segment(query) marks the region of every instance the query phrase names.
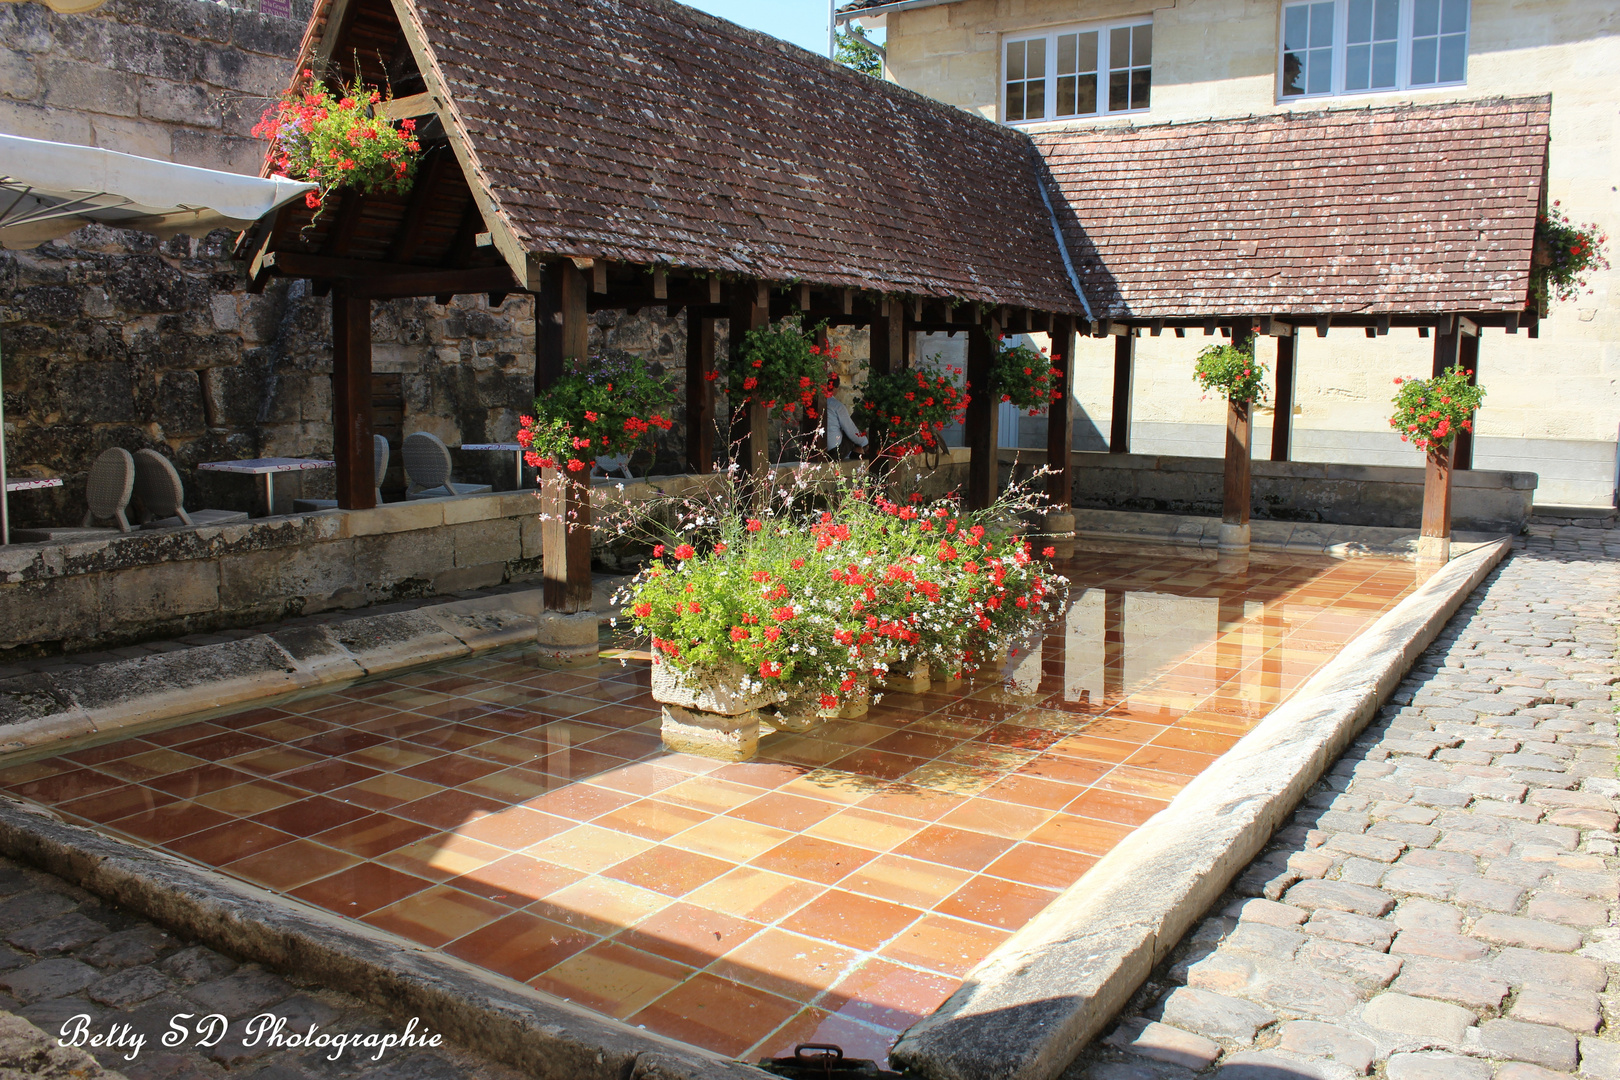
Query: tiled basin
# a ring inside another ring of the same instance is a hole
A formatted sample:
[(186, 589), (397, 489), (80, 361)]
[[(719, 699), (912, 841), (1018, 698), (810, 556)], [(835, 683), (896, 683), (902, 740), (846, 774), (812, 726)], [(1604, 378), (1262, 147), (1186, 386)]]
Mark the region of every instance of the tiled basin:
[(1258, 557), (1244, 574), (1170, 552), (1096, 553), (1066, 561), (1071, 603), (1035, 652), (1015, 657), (1000, 681), (920, 696), (891, 695), (862, 719), (833, 722), (807, 736), (771, 735), (753, 762), (729, 764), (664, 751), (644, 659), (629, 658), (580, 672), (543, 672), (524, 651), (461, 662), (1, 768), (0, 785), (63, 814), (444, 951), (614, 1017), (729, 1055), (755, 1059), (808, 1041), (840, 1043), (853, 1056), (882, 1058), (900, 1031), (941, 1004), (972, 968), (1183, 787), (1415, 584), (1409, 562)]

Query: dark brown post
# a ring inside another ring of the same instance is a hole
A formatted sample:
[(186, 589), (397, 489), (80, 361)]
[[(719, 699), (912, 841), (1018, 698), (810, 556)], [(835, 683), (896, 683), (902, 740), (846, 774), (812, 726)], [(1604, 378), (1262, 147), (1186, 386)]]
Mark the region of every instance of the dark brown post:
[(1453, 316), (1450, 321), (1451, 332), (1447, 333), (1445, 323), (1436, 328), (1433, 353), (1432, 375), (1438, 377), (1457, 363), (1459, 359), (1459, 340), (1462, 336), (1458, 327), (1458, 320)]
[(900, 302), (884, 298), (881, 309), (885, 314), (873, 320), (870, 330), (869, 365), (872, 374), (886, 374), (905, 368), (905, 318)]
[(1419, 558), (1428, 561), (1448, 561), (1451, 529), (1451, 481), (1453, 444), (1444, 449), (1432, 448), (1428, 451), (1421, 525), (1421, 533), (1418, 550)]
[[(750, 330), (762, 328), (769, 324), (769, 298), (766, 283), (740, 282), (733, 289), (729, 327), (729, 354), (732, 365), (740, 364), (745, 337)], [(741, 437), (740, 464), (747, 476), (759, 478), (766, 476), (769, 468), (769, 415), (762, 402), (751, 401), (739, 426), (734, 416), (733, 441)]]
[(337, 503), (343, 509), (368, 509), (376, 506), (372, 429), (371, 344), (371, 301), (351, 296), (343, 286), (337, 286), (331, 293), (333, 346), (332, 369), (334, 412), (333, 425)]
[(1277, 339), (1277, 356), (1275, 376), (1276, 389), (1271, 452), (1271, 461), (1289, 461), (1291, 452), (1291, 432), (1296, 380), (1296, 368), (1295, 363), (1298, 338), (1297, 330), (1291, 329), (1286, 335)]
[(989, 384), (991, 367), (1000, 338), (1000, 325), (994, 318), (989, 318), (981, 326), (968, 329), (967, 377), (970, 400), (964, 416), (966, 441), (970, 452), (967, 506), (970, 510), (986, 509), (995, 498), (999, 470), (997, 428), (998, 404)]
[(544, 274), (541, 290), (534, 294), (535, 346), (534, 395), (539, 399), (543, 390), (560, 377), (564, 369), (562, 315), (561, 270), (553, 265)]
[[(566, 469), (544, 470), (542, 481), (544, 603), (547, 611), (576, 612), (588, 610), (591, 602), (591, 507), (588, 469), (581, 480), (571, 479)], [(537, 334), (537, 381), (540, 393), (573, 362), (585, 359), (588, 339), (587, 304), (588, 283), (583, 273), (570, 261), (561, 261), (549, 267), (542, 296), (554, 295), (557, 308), (557, 334)], [(548, 288), (554, 274), (557, 282), (554, 294)], [(548, 338), (555, 351), (547, 352)]]
[(1048, 447), (1048, 497), (1051, 510), (1065, 511), (1072, 503), (1073, 394), (1074, 358), (1076, 335), (1074, 316), (1053, 316), (1051, 335), (1052, 366), (1061, 372), (1053, 388), (1055, 395), (1049, 406)]
[[(1477, 335), (1462, 335), (1459, 342), (1459, 361), (1464, 369), (1474, 373), (1467, 378), (1470, 385), (1477, 384), (1478, 374), (1479, 339)], [(1473, 432), (1466, 430), (1459, 430), (1455, 436), (1454, 447), (1453, 469), (1472, 470)], [(1470, 416), (1471, 421), (1475, 419), (1475, 414)]]
[(1109, 453), (1130, 453), (1130, 437), (1135, 341), (1134, 336), (1127, 327), (1126, 332), (1114, 339), (1114, 370), (1113, 399), (1109, 446)]
[(714, 371), (715, 345), (715, 319), (698, 314), (689, 306), (687, 314), (686, 392), (687, 414), (686, 448), (689, 471), (703, 475), (714, 470), (714, 387), (708, 376)]
[[(1232, 550), (1248, 549), (1249, 544), (1249, 526), (1252, 497), (1251, 464), (1252, 418), (1252, 403), (1229, 401), (1225, 453), (1221, 539), (1220, 548)], [(1237, 349), (1252, 345), (1252, 327), (1245, 325), (1233, 326), (1232, 343)]]

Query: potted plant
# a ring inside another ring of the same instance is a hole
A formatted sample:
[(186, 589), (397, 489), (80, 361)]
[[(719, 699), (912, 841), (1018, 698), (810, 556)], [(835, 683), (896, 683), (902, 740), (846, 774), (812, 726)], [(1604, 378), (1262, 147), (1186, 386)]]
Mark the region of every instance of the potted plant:
[(956, 384), (962, 373), (960, 368), (869, 373), (852, 412), (853, 420), (871, 434), (873, 444), (885, 455), (899, 457), (921, 454), (938, 455), (944, 448), (943, 430), (958, 423), (971, 398)]
[(1604, 252), (1608, 237), (1594, 224), (1578, 224), (1569, 220), (1556, 200), (1538, 218), (1532, 259), (1531, 296), (1541, 316), (1547, 316), (1551, 300), (1565, 302), (1575, 299), (1584, 288), (1587, 292), (1587, 274), (1610, 268)]
[(1193, 376), (1205, 393), (1217, 393), (1228, 401), (1223, 492), (1223, 507), (1219, 549), (1226, 555), (1246, 556), (1250, 544), (1252, 407), (1267, 394), (1266, 368), (1255, 359), (1253, 338), (1244, 342), (1209, 346), (1200, 351), (1195, 363)]
[(1474, 371), (1458, 365), (1430, 379), (1394, 378), (1398, 390), (1392, 401), (1396, 408), (1389, 421), (1404, 440), (1427, 453), (1424, 505), (1419, 550), (1420, 557), (1442, 561), (1449, 558), (1451, 466), (1455, 440), (1459, 432), (1472, 432), (1472, 417), (1483, 401), (1484, 390), (1472, 382)]
[(526, 450), (526, 462), (536, 468), (558, 468), (575, 481), (588, 477), (595, 457), (629, 457), (655, 429), (668, 432), (674, 423), (660, 412), (672, 399), (668, 388), (652, 375), (641, 358), (622, 355), (594, 355), (561, 376), (534, 403), (535, 415), (521, 417), (518, 441)]

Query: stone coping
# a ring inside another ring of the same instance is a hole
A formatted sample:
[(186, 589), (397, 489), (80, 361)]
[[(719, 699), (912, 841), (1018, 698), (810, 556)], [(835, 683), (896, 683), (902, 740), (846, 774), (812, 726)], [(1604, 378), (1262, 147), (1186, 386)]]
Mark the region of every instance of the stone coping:
[(1513, 544), (1505, 537), (1453, 560), (1351, 643), (1304, 686), (1038, 916), (987, 958), (940, 1009), (908, 1030), (890, 1058), (929, 1080), (1050, 1080), (1060, 1075), (1088, 1041), (1097, 1035), (1260, 849), (1297, 803), (1389, 698), (1415, 660)]
[[(1252, 548), (1323, 555), (1339, 558), (1370, 556), (1417, 559), (1419, 532), (1395, 527), (1319, 524), (1255, 519), (1250, 522)], [(1142, 540), (1211, 549), (1218, 548), (1221, 520), (1217, 517), (1073, 508), (1076, 536), (1096, 540)], [(1502, 539), (1502, 533), (1453, 532), (1452, 553), (1455, 558)]]
[(601, 1015), (396, 936), (204, 869), (164, 852), (111, 839), (14, 800), (0, 798), (0, 854), (47, 871), (146, 918), (221, 950), (353, 995), (396, 1016), (412, 1016), (471, 1050), (539, 1077), (573, 1080), (764, 1080), (771, 1074)]
[[(1423, 485), (1426, 467), (1414, 450), (1414, 464), (1410, 466), (1369, 465), (1300, 461), (1277, 461), (1257, 458), (1250, 461), (1253, 476)], [(1089, 469), (1144, 470), (1219, 475), (1224, 473), (1224, 458), (1145, 454), (1114, 454), (1104, 451), (1073, 451), (1072, 466)], [(1539, 476), (1535, 471), (1453, 470), (1453, 488), (1532, 490), (1537, 487)], [(1042, 448), (1000, 448), (999, 459), (1002, 464), (1011, 464), (1015, 457), (1020, 464), (1038, 465), (1047, 463), (1048, 451)]]

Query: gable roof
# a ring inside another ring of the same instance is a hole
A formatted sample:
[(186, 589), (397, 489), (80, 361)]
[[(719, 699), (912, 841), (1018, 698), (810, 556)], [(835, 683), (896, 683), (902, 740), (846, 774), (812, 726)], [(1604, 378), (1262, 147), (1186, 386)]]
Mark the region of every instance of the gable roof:
[(505, 230), (530, 254), (610, 259), (809, 283), (1081, 313), (1037, 182), (1031, 147), (1024, 134), (852, 71), (822, 57), (667, 0), (393, 0), (395, 10), (471, 166)]
[(1550, 99), (1540, 98), (1310, 112), (1155, 126), (1078, 128), (1032, 135), (1058, 193), (1058, 213), (1084, 289), (1098, 317), (1194, 317), (1266, 312), (1371, 314), (1522, 311), (1526, 308), (1531, 252), (1546, 160)]

